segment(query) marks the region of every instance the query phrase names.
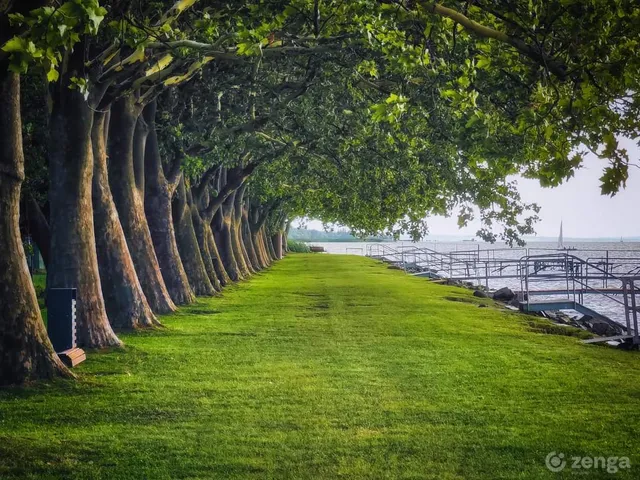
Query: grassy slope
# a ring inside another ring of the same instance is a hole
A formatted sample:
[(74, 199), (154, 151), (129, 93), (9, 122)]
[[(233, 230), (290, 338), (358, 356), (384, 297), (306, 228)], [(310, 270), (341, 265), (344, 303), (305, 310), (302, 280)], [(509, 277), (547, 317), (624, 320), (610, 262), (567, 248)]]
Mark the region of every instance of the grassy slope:
[(33, 283), (38, 297), (38, 301), (43, 317), (44, 322), (46, 326), (47, 320), (47, 311), (45, 303), (44, 293), (46, 289), (46, 274), (36, 274), (32, 276)]
[[(468, 291), (430, 284), (363, 258), (325, 255), (292, 255), (266, 273), (225, 291), (223, 298), (208, 299), (163, 320), (167, 327), (163, 332), (123, 336), (127, 350), (92, 355), (77, 371), (81, 380), (0, 391), (0, 478), (178, 478), (245, 477), (334, 478), (340, 475), (356, 477), (473, 478), (557, 478), (543, 467), (546, 453), (555, 450), (571, 455), (629, 455), (633, 466), (626, 478), (638, 478), (640, 443), (640, 355), (582, 344), (570, 337), (532, 333), (521, 316), (443, 298), (456, 296), (475, 301)], [(591, 471), (590, 478), (612, 476)]]

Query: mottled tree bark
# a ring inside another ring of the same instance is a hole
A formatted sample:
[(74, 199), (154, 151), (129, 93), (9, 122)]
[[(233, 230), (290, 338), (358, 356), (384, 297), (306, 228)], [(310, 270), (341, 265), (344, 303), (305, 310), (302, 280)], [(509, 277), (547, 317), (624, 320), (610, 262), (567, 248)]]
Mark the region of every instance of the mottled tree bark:
[(248, 201), (245, 201), (242, 208), (241, 225), (241, 233), (243, 242), (248, 255), (249, 260), (255, 272), (260, 271), (262, 267), (257, 255), (251, 232), (248, 215)]
[[(222, 289), (222, 285), (213, 261), (214, 253), (210, 252), (209, 243), (207, 240), (207, 235), (212, 235), (209, 227), (203, 220), (197, 207), (193, 202), (188, 202), (192, 217), (192, 221), (206, 272), (215, 290), (219, 293)], [(227, 275), (222, 266), (223, 273), (222, 277)], [(217, 249), (215, 254), (217, 257)]]
[(287, 221), (286, 227), (283, 233), (283, 249), (285, 254), (289, 253), (288, 238), (289, 233), (291, 225), (291, 221)]
[(226, 270), (217, 246), (211, 225), (212, 221), (204, 221), (204, 228), (205, 240), (217, 275), (220, 282), (223, 287), (230, 284), (232, 281)]
[(137, 187), (134, 170), (133, 151), (133, 139), (137, 120), (141, 110), (133, 97), (129, 96), (116, 101), (111, 108), (111, 116), (108, 139), (109, 165), (109, 179), (111, 189), (120, 220), (134, 265), (145, 295), (154, 313), (169, 313), (175, 311), (176, 307), (170, 296), (161, 273), (144, 210), (143, 197)]
[(174, 164), (166, 177), (160, 154), (155, 126), (156, 102), (152, 101), (143, 111), (143, 121), (149, 126), (145, 155), (144, 189), (145, 193), (145, 211), (154, 247), (160, 266), (163, 278), (174, 303), (181, 305), (192, 303), (195, 299), (195, 295), (190, 286), (178, 249), (174, 228), (171, 203), (180, 175), (180, 163), (178, 159)]
[(183, 176), (178, 185), (176, 194), (172, 205), (178, 249), (185, 269), (187, 273), (188, 280), (194, 292), (198, 295), (211, 296), (215, 294), (215, 290), (208, 276), (202, 257), (196, 234), (194, 228), (191, 209), (187, 200), (187, 192)]
[(271, 262), (264, 239), (264, 227), (261, 227), (256, 235), (256, 244), (261, 258), (265, 269), (270, 266)]
[[(263, 228), (264, 232), (264, 240), (271, 263), (277, 260), (277, 258), (272, 241), (273, 237), (273, 222), (268, 220), (267, 220)], [(273, 214), (269, 213), (269, 217)]]
[(273, 263), (277, 258), (274, 251), (273, 245), (271, 241), (272, 237), (269, 233), (266, 227), (263, 227), (263, 240), (265, 244), (267, 251), (267, 253), (269, 257), (270, 263)]
[(244, 197), (244, 192), (247, 186), (243, 183), (233, 195), (233, 208), (231, 214), (231, 234), (233, 251), (241, 274), (244, 278), (248, 278), (253, 273), (249, 266), (248, 256), (244, 247), (241, 236), (242, 205)]
[(236, 259), (234, 253), (231, 223), (234, 197), (231, 194), (223, 203), (216, 213), (211, 224), (217, 247), (225, 269), (232, 281), (236, 282), (243, 278)]
[(225, 171), (218, 177), (218, 194), (208, 207), (214, 219), (210, 223), (219, 256), (229, 277), (234, 281), (242, 279), (244, 275), (237, 262), (244, 262), (245, 272), (249, 273), (245, 258), (243, 257), (241, 233), (239, 224), (237, 231), (233, 228), (236, 193), (259, 163), (250, 163), (243, 167), (239, 166)]
[(97, 260), (92, 203), (93, 154), (91, 140), (91, 131), (93, 123), (93, 112), (101, 94), (94, 90), (87, 101), (79, 90), (69, 88), (70, 77), (80, 76), (84, 68), (84, 47), (79, 44), (70, 56), (67, 70), (52, 90), (53, 107), (50, 124), (49, 169), (50, 183), (50, 220), (52, 253), (47, 278), (47, 287), (52, 288), (77, 288), (77, 320), (78, 342), (79, 346), (95, 348), (121, 345), (109, 323), (103, 298)]
[(133, 329), (149, 327), (159, 324), (150, 307), (143, 292), (134, 267), (110, 189), (107, 168), (106, 138), (108, 121), (105, 112), (95, 112), (92, 133), (92, 142), (94, 158), (93, 197), (93, 207), (97, 254), (103, 295), (110, 323), (114, 329)]
[(280, 211), (274, 221), (272, 225), (274, 231), (271, 236), (271, 244), (273, 249), (273, 253), (276, 260), (282, 259), (284, 255), (284, 250), (286, 242), (285, 233), (286, 222), (286, 218), (284, 213)]
[(283, 258), (282, 241), (282, 232), (278, 231), (271, 235), (271, 243), (273, 251), (274, 257), (277, 261)]
[(134, 173), (136, 186), (144, 201), (145, 185), (145, 155), (149, 130), (149, 126), (141, 114), (137, 119), (134, 135), (133, 155), (134, 163)]
[(209, 185), (212, 179), (219, 175), (221, 171), (220, 167), (214, 165), (204, 173), (198, 185), (193, 186), (187, 196), (188, 204), (191, 209), (192, 220), (203, 260), (208, 275), (212, 284), (217, 291), (221, 291), (223, 287), (231, 282), (218, 255), (217, 247), (214, 240), (210, 225), (217, 203), (215, 202), (216, 198), (211, 198), (209, 190)]
[(262, 270), (269, 266), (269, 262), (264, 247), (261, 234), (263, 225), (266, 219), (266, 216), (262, 214), (262, 209), (255, 205), (249, 202), (247, 209), (251, 243), (252, 243)]
[(209, 181), (204, 178), (200, 185), (194, 188), (194, 204), (201, 204), (207, 206), (200, 209), (199, 212), (204, 225), (204, 235), (206, 244), (213, 263), (216, 274), (222, 286), (229, 284), (232, 280), (226, 269), (224, 262), (219, 250), (218, 242), (215, 238), (213, 228), (214, 220), (221, 209), (223, 204), (228, 198), (242, 183), (253, 170), (256, 166), (252, 165), (244, 168), (240, 167), (235, 168), (228, 171), (225, 169), (220, 170), (216, 180), (217, 186), (217, 195), (211, 198), (205, 193), (207, 185), (202, 183)]
[(7, 65), (0, 62), (0, 253), (0, 327), (0, 385), (21, 384), (25, 381), (71, 375), (53, 350), (43, 323), (32, 281), (28, 269), (19, 229), (19, 211), (21, 186), (24, 179), (24, 158), (23, 154), (20, 109), (20, 83), (18, 74), (6, 72)]

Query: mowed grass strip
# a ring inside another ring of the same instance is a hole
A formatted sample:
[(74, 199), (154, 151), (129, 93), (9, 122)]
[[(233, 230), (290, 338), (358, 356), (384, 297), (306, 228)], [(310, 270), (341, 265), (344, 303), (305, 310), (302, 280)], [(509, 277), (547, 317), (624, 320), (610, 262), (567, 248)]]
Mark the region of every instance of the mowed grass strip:
[[(292, 254), (271, 269), (225, 291), (221, 297), (206, 299), (162, 319), (167, 328), (154, 332), (122, 335), (126, 349), (92, 354), (76, 371), (80, 379), (0, 390), (0, 478), (167, 478), (430, 478), (437, 479), (558, 478), (545, 467), (545, 456), (553, 450), (569, 456), (629, 456), (632, 467), (618, 472), (615, 478), (640, 478), (640, 354), (581, 344), (577, 338), (533, 332), (526, 317), (501, 310), (490, 301), (472, 297), (470, 291), (432, 284), (363, 257)], [(591, 478), (612, 478), (604, 469), (581, 470)], [(569, 465), (562, 474), (572, 479)]]

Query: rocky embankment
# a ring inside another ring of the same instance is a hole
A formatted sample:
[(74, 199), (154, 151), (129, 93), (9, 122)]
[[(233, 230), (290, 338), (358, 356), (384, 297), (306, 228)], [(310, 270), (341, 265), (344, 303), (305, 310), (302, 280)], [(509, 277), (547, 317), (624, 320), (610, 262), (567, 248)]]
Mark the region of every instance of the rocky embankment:
[[(623, 326), (586, 315), (577, 314), (573, 316), (561, 311), (528, 312), (522, 311), (530, 315), (545, 318), (558, 325), (567, 326), (582, 329), (600, 337), (611, 337), (625, 334), (626, 332)], [(520, 310), (520, 303), (527, 298), (518, 298), (517, 293), (506, 287), (493, 291), (481, 286), (474, 285), (472, 282), (464, 282), (447, 279), (439, 279), (439, 283), (466, 288), (474, 291), (473, 295), (480, 298), (489, 298), (501, 303), (507, 308), (514, 310)]]
[[(430, 271), (416, 264), (405, 263), (403, 266), (392, 262), (387, 262), (391, 269), (403, 270), (411, 274), (421, 273), (430, 278), (435, 282), (448, 285), (461, 287), (473, 290), (473, 295), (480, 298), (489, 298), (501, 303), (508, 309), (519, 311), (521, 302), (525, 302), (528, 298), (521, 298), (512, 290), (506, 287), (493, 291), (483, 286), (476, 285), (471, 282), (460, 281), (441, 277), (437, 272)], [(573, 316), (561, 311), (527, 312), (522, 312), (530, 315), (545, 318), (557, 325), (573, 327), (587, 331), (599, 337), (609, 337), (623, 335), (627, 332), (622, 325), (585, 315), (577, 314)]]

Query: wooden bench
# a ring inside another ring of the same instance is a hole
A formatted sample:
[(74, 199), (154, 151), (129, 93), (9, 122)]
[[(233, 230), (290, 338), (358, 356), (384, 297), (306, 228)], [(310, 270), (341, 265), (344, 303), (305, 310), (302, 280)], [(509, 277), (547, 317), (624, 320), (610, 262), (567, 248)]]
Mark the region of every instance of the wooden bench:
[(85, 360), (86, 360), (86, 354), (82, 349), (78, 348), (72, 348), (58, 353), (58, 355), (62, 361), (67, 367), (72, 368)]

